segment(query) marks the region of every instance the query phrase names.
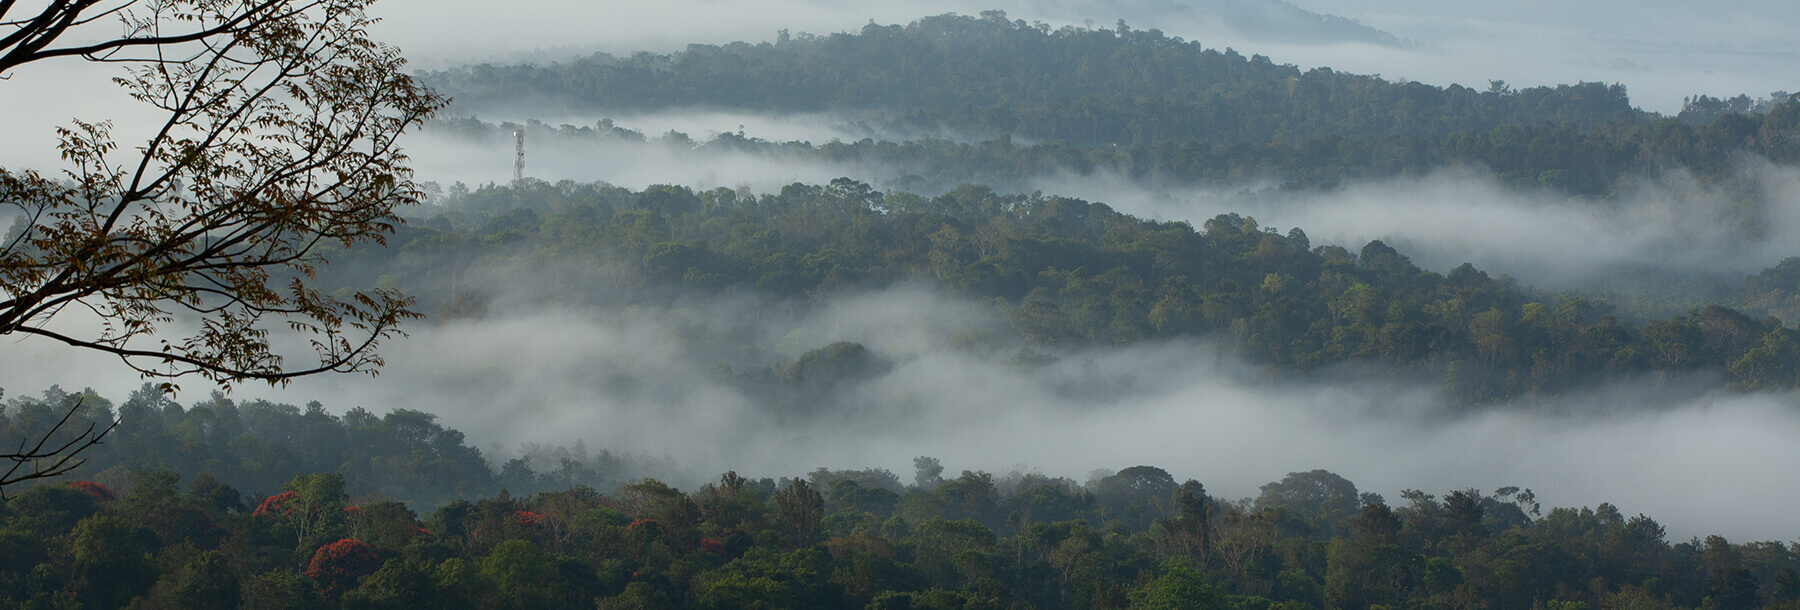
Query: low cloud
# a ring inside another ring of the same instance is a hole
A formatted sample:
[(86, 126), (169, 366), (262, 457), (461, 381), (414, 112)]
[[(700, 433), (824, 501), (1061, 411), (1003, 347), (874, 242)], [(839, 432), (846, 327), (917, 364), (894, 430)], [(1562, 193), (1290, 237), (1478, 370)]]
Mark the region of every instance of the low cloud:
[[(1465, 410), (1451, 406), (1434, 384), (1330, 374), (1293, 377), (1239, 363), (1214, 344), (1191, 340), (1060, 354), (1060, 360), (1040, 368), (1019, 367), (1015, 348), (986, 305), (954, 298), (918, 285), (834, 299), (811, 307), (748, 297), (616, 310), (512, 309), (494, 318), (416, 329), (414, 337), (387, 350), (390, 364), (378, 380), (355, 377), (309, 378), (273, 397), (293, 401), (312, 397), (338, 409), (361, 404), (377, 411), (401, 406), (439, 413), (474, 441), (512, 446), (529, 442), (586, 443), (591, 448), (670, 458), (693, 476), (690, 486), (728, 468), (758, 476), (791, 476), (825, 465), (834, 468), (888, 467), (905, 478), (913, 456), (938, 456), (952, 472), (962, 469), (1006, 472), (1017, 467), (1080, 480), (1095, 469), (1151, 464), (1199, 481), (1224, 498), (1255, 496), (1257, 487), (1291, 472), (1324, 467), (1397, 501), (1402, 489), (1533, 487), (1548, 506), (1594, 506), (1604, 501), (1653, 516), (1668, 526), (1674, 538), (1717, 533), (1736, 539), (1788, 539), (1796, 534), (1785, 509), (1800, 498), (1800, 485), (1770, 466), (1800, 459), (1800, 450), (1784, 440), (1800, 429), (1799, 395), (1672, 392), (1633, 380), (1577, 391), (1564, 397)], [(858, 341), (894, 365), (887, 372), (839, 391), (797, 420), (745, 391), (723, 374), (790, 362), (801, 353), (835, 341)], [(1001, 346), (969, 350), (958, 338), (966, 330), (1000, 328)]]
[[(285, 388), (242, 386), (233, 395), (299, 404), (318, 399), (335, 413), (358, 405), (379, 413), (402, 407), (435, 413), (478, 446), (582, 442), (591, 450), (669, 459), (674, 483), (689, 488), (727, 469), (756, 476), (794, 476), (816, 468), (887, 468), (907, 478), (913, 456), (937, 456), (951, 471), (1024, 469), (1082, 480), (1089, 471), (1149, 464), (1204, 483), (1213, 494), (1227, 498), (1255, 496), (1258, 487), (1290, 472), (1326, 468), (1396, 502), (1403, 488), (1434, 492), (1515, 485), (1533, 488), (1546, 506), (1617, 505), (1628, 514), (1647, 513), (1668, 526), (1672, 540), (1717, 533), (1734, 540), (1789, 540), (1796, 536), (1788, 507), (1800, 499), (1800, 484), (1778, 466), (1800, 460), (1800, 447), (1788, 441), (1800, 428), (1795, 392), (1741, 394), (1627, 380), (1547, 398), (1466, 410), (1451, 405), (1431, 382), (1324, 372), (1302, 376), (1245, 365), (1203, 339), (1061, 353), (1049, 364), (1021, 365), (1003, 324), (989, 306), (915, 284), (806, 304), (738, 294), (605, 308), (530, 306), (530, 294), (498, 298), (489, 318), (414, 324), (409, 338), (388, 343), (382, 375), (306, 377)], [(857, 341), (890, 364), (883, 373), (839, 388), (798, 418), (744, 388), (733, 376), (779, 364), (836, 341)], [(35, 392), (54, 383), (121, 399), (140, 382), (109, 358), (29, 338), (0, 349), (0, 385), (12, 395)], [(211, 388), (186, 382), (180, 400), (200, 400)]]
[(1362, 181), (1328, 192), (1287, 193), (1252, 183), (1249, 190), (1225, 188), (1155, 189), (1105, 175), (1045, 177), (1034, 185), (1044, 191), (1104, 201), (1126, 213), (1198, 224), (1222, 212), (1252, 215), (1264, 226), (1299, 227), (1317, 244), (1332, 243), (1355, 250), (1372, 239), (1382, 239), (1427, 269), (1443, 273), (1467, 261), (1488, 272), (1508, 274), (1529, 285), (1552, 289), (1634, 288), (1629, 275), (1652, 274), (1659, 283), (1703, 279), (1735, 290), (1742, 278), (1800, 253), (1800, 170), (1747, 159), (1727, 182), (1706, 184), (1682, 173), (1630, 182), (1617, 199), (1572, 198), (1552, 191), (1524, 191), (1504, 187), (1482, 172), (1454, 169), (1438, 171), (1423, 177)]
[[(691, 142), (664, 139), (660, 133), (652, 133), (649, 142), (609, 141), (592, 138), (527, 136), (525, 175), (550, 181), (573, 180), (580, 182), (600, 181), (637, 190), (653, 184), (679, 184), (701, 189), (745, 186), (760, 192), (772, 192), (794, 182), (823, 183), (840, 176), (865, 174), (863, 167), (773, 155), (720, 150), (695, 151)], [(464, 182), (472, 186), (490, 182), (504, 184), (511, 180), (515, 147), (510, 133), (474, 138), (428, 130), (409, 136), (405, 142), (419, 181)]]

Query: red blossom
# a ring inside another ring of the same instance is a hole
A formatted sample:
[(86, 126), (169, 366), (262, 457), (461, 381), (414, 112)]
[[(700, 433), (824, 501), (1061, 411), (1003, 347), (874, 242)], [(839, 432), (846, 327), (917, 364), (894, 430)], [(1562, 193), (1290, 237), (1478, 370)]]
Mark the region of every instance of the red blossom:
[(281, 516), (291, 513), (293, 509), (292, 501), (298, 497), (295, 492), (288, 491), (265, 498), (252, 512), (252, 517)]
[(315, 553), (305, 573), (310, 578), (315, 581), (327, 596), (333, 598), (356, 586), (357, 580), (378, 570), (379, 561), (369, 544), (359, 540), (343, 539), (321, 547)]
[(702, 539), (700, 543), (700, 548), (704, 551), (722, 555), (726, 554), (727, 551), (725, 545), (721, 541), (710, 539)]
[(521, 523), (525, 525), (534, 527), (538, 525), (543, 519), (542, 515), (528, 511), (521, 510), (515, 512), (515, 518)]
[(632, 521), (627, 528), (629, 530), (633, 530), (637, 529), (641, 526), (653, 526), (658, 525), (656, 521), (652, 519), (645, 518)]
[(71, 489), (82, 492), (92, 497), (97, 501), (102, 502), (116, 500), (116, 494), (105, 486), (94, 482), (86, 481), (75, 481), (66, 485)]

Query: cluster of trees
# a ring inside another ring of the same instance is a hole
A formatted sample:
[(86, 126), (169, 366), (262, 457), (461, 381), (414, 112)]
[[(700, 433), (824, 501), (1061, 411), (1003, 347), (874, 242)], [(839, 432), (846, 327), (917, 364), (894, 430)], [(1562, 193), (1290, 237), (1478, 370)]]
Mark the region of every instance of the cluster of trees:
[(1153, 144), (1179, 136), (1226, 144), (1326, 137), (1438, 137), (1465, 130), (1487, 131), (1504, 124), (1570, 123), (1580, 127), (1642, 119), (1645, 114), (1632, 108), (1623, 86), (1595, 83), (1516, 90), (1497, 80), (1482, 91), (1456, 85), (1445, 87), (1273, 63), (1268, 57), (1212, 49), (1153, 30), (1061, 28), (1007, 20), (1003, 12), (989, 11), (978, 17), (947, 15), (923, 18), (904, 26), (871, 24), (855, 34), (781, 36), (775, 43), (690, 46), (670, 55), (639, 53), (626, 58), (600, 54), (561, 65), (474, 66), (430, 73), (425, 82), (472, 107), (515, 103), (523, 92), (571, 108), (624, 109), (706, 106), (782, 112), (845, 111), (885, 117), (887, 122), (926, 131), (953, 131), (1097, 145)]
[(1409, 490), (1397, 506), (1326, 470), (1296, 473), (1262, 487), (1259, 497), (1228, 503), (1208, 496), (1201, 484), (1148, 465), (1098, 473), (1087, 483), (1032, 474), (1003, 477), (968, 471), (947, 480), (937, 460), (921, 457), (911, 486), (886, 470), (816, 470), (805, 478), (750, 480), (731, 471), (691, 492), (643, 478), (603, 494), (587, 486), (446, 503), (423, 515), (402, 502), (349, 495), (344, 477), (333, 473), (296, 475), (273, 494), (245, 493), (204, 473), (187, 481), (169, 471), (136, 471), (118, 489), (87, 481), (41, 484), (0, 507), (0, 602), (19, 607), (230, 608), (234, 607), (385, 608), (1189, 608), (1271, 609), (1413, 607), (1578, 608), (1788, 608), (1800, 603), (1800, 552), (1780, 542), (1733, 544), (1717, 536), (1670, 544), (1660, 524), (1645, 515), (1628, 518), (1613, 506), (1542, 511), (1529, 489), (1455, 490), (1441, 497)]
[[(1706, 372), (1742, 388), (1793, 387), (1800, 379), (1800, 333), (1773, 317), (1758, 319), (1717, 304), (1664, 320), (1621, 320), (1601, 301), (1537, 293), (1466, 265), (1441, 273), (1417, 268), (1405, 255), (1376, 240), (1358, 249), (1312, 245), (1302, 229), (1280, 232), (1238, 215), (1220, 215), (1199, 226), (1134, 218), (1097, 203), (1037, 195), (1001, 195), (970, 185), (930, 199), (902, 192), (882, 193), (854, 180), (838, 179), (827, 185), (794, 184), (762, 197), (723, 188), (697, 193), (683, 187), (659, 186), (636, 192), (600, 184), (525, 182), (456, 191), (446, 213), (400, 231), (387, 249), (359, 248), (331, 270), (331, 280), (350, 286), (397, 284), (449, 316), (479, 311), (480, 296), (448, 289), (475, 267), (510, 269), (505, 278), (547, 273), (563, 299), (654, 299), (684, 290), (751, 291), (804, 300), (920, 279), (997, 304), (1010, 324), (991, 330), (993, 340), (1052, 352), (1184, 336), (1219, 338), (1258, 362), (1299, 370), (1346, 363), (1380, 371), (1438, 375), (1454, 395), (1473, 402), (1544, 392), (1622, 375)], [(613, 283), (596, 289), (597, 275)]]
[(1784, 91), (1775, 91), (1765, 98), (1752, 98), (1747, 94), (1741, 94), (1737, 97), (1720, 99), (1705, 95), (1700, 95), (1684, 98), (1683, 108), (1677, 118), (1685, 122), (1694, 123), (1703, 123), (1710, 122), (1727, 114), (1761, 114), (1769, 112), (1775, 107), (1794, 99), (1795, 94)]
[[(69, 392), (53, 385), (38, 396), (15, 396), (0, 405), (0, 441), (50, 437), (54, 446), (90, 424), (101, 430), (116, 422), (100, 443), (80, 451), (80, 468), (62, 477), (77, 476), (115, 485), (127, 483), (130, 471), (153, 470), (191, 479), (202, 475), (239, 490), (274, 490), (301, 473), (336, 472), (350, 494), (382, 496), (417, 506), (437, 506), (455, 499), (492, 495), (506, 488), (524, 494), (579, 485), (609, 489), (629, 479), (675, 471), (666, 461), (600, 451), (591, 455), (581, 443), (569, 448), (527, 444), (512, 458), (501, 458), (468, 445), (462, 432), (442, 426), (434, 414), (399, 408), (379, 417), (359, 406), (335, 416), (314, 400), (303, 407), (264, 400), (233, 400), (219, 393), (184, 406), (147, 383), (119, 404), (88, 390)], [(73, 410), (72, 425), (51, 435), (53, 424)]]

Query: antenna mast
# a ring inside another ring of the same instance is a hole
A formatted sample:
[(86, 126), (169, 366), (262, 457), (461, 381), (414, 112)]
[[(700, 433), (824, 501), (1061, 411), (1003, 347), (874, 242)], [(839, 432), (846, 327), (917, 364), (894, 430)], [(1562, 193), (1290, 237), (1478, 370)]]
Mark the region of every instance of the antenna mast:
[(522, 181), (525, 162), (524, 141), (524, 133), (522, 129), (514, 131), (515, 141), (515, 156), (513, 166), (513, 181), (516, 182)]

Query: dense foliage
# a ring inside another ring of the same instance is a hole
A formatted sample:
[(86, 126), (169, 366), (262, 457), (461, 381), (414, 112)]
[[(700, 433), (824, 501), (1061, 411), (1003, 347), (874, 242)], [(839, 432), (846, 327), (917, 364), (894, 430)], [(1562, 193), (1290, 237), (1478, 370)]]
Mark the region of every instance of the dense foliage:
[[(303, 407), (260, 400), (234, 400), (219, 394), (183, 406), (148, 383), (118, 404), (89, 390), (71, 393), (53, 385), (37, 396), (15, 396), (0, 405), (0, 442), (39, 438), (65, 413), (74, 408), (78, 424), (120, 422), (102, 443), (80, 454), (86, 462), (75, 475), (114, 484), (126, 483), (132, 470), (156, 470), (191, 479), (200, 477), (219, 488), (271, 491), (305, 473), (334, 472), (345, 490), (356, 496), (378, 495), (418, 506), (436, 506), (452, 500), (490, 495), (506, 489), (524, 493), (582, 485), (608, 489), (634, 477), (665, 476), (675, 469), (665, 461), (599, 451), (590, 454), (584, 446), (562, 447), (530, 445), (504, 459), (468, 445), (462, 432), (439, 425), (434, 414), (398, 408), (379, 418), (359, 406), (334, 416), (315, 400)], [(259, 515), (305, 515), (293, 494), (277, 494), (243, 507), (233, 491), (214, 500), (222, 508), (238, 507)], [(77, 483), (71, 486), (100, 500), (111, 499), (105, 486)]]
[(1179, 483), (1161, 468), (1137, 465), (1083, 483), (1038, 475), (967, 472), (946, 480), (936, 460), (921, 457), (911, 486), (886, 470), (817, 470), (806, 478), (750, 480), (730, 472), (690, 493), (644, 478), (602, 494), (588, 487), (451, 502), (423, 515), (396, 501), (349, 498), (339, 474), (299, 475), (284, 485), (283, 510), (245, 510), (240, 493), (204, 474), (183, 488), (173, 472), (135, 472), (117, 497), (91, 495), (92, 483), (38, 485), (0, 508), (0, 603), (15, 607), (258, 608), (1193, 608), (1269, 609), (1413, 607), (1569, 608), (1791, 608), (1800, 602), (1800, 552), (1780, 542), (1732, 543), (1716, 536), (1671, 544), (1661, 525), (1644, 514), (1629, 518), (1613, 505), (1542, 512), (1531, 491), (1508, 486), (1488, 495), (1470, 488), (1437, 496), (1409, 490), (1395, 506), (1328, 471), (1298, 472), (1262, 487), (1259, 497), (1230, 503), (1212, 497), (1195, 480)]
[[(432, 301), (442, 316), (479, 312), (482, 295), (450, 288), (473, 268), (499, 268), (514, 285), (523, 277), (543, 277), (553, 298), (579, 302), (601, 299), (654, 299), (689, 291), (749, 291), (803, 301), (909, 281), (927, 281), (967, 296), (992, 301), (1009, 323), (1000, 328), (974, 329), (987, 349), (1060, 351), (1186, 336), (1224, 340), (1253, 361), (1296, 371), (1347, 363), (1377, 374), (1427, 375), (1441, 379), (1450, 394), (1470, 403), (1538, 393), (1624, 376), (1706, 373), (1742, 388), (1793, 387), (1800, 379), (1800, 333), (1771, 317), (1760, 320), (1717, 304), (1669, 319), (1638, 323), (1612, 315), (1605, 303), (1536, 293), (1466, 265), (1440, 273), (1415, 267), (1405, 255), (1377, 240), (1353, 251), (1337, 246), (1313, 246), (1298, 227), (1283, 233), (1236, 215), (1220, 215), (1201, 226), (1137, 219), (1100, 204), (1059, 197), (999, 195), (981, 187), (966, 187), (929, 199), (903, 192), (883, 193), (849, 179), (822, 186), (795, 184), (761, 197), (721, 188), (700, 193), (665, 185), (635, 193), (603, 184), (524, 182), (457, 194), (441, 215), (399, 234), (388, 249), (358, 249), (336, 277), (348, 286), (392, 283)], [(1790, 283), (1760, 297), (1800, 288)]]

